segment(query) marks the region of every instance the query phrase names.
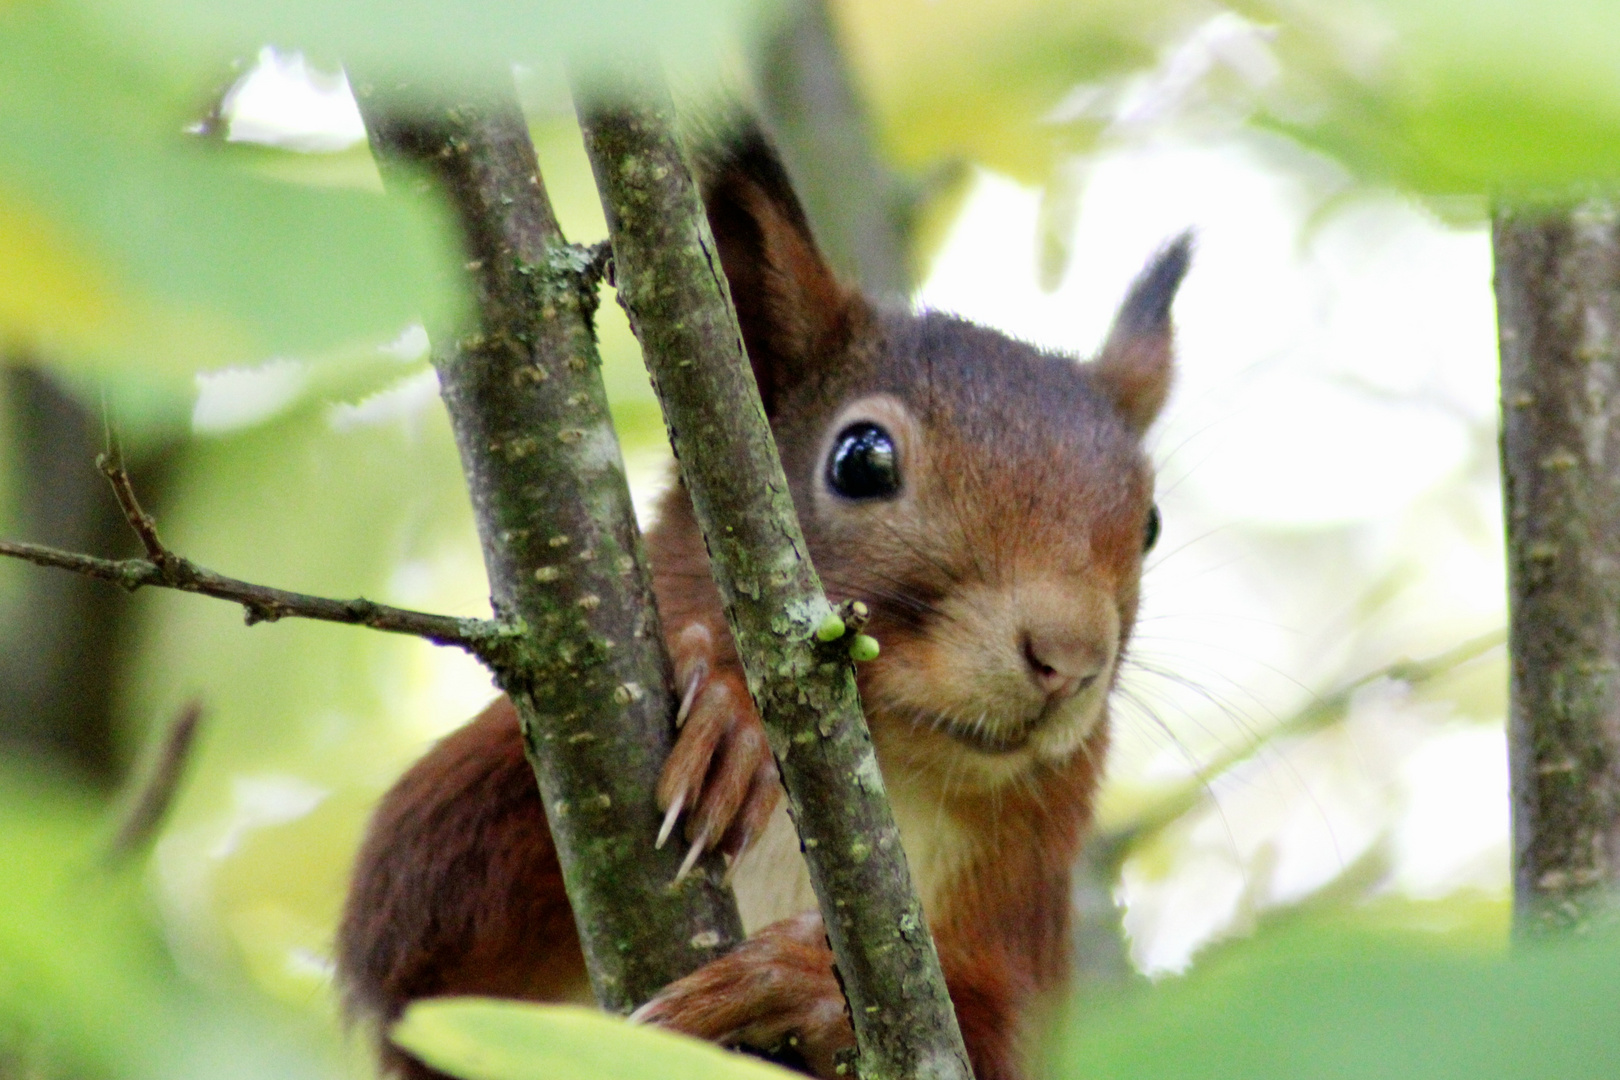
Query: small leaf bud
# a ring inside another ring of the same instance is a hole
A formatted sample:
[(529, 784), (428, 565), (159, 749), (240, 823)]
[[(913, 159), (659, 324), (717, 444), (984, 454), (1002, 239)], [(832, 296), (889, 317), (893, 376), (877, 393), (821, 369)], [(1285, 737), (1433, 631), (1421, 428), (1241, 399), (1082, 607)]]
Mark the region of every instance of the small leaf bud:
[(874, 637), (864, 634), (855, 635), (849, 649), (849, 653), (852, 659), (858, 662), (867, 662), (875, 659), (880, 654), (880, 644)]

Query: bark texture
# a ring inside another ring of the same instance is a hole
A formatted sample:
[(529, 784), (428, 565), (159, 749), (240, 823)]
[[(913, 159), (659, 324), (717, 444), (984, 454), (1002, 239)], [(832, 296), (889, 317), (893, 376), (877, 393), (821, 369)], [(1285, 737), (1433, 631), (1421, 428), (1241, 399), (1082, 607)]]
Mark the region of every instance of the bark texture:
[(610, 422), (592, 323), (601, 264), (589, 250), (566, 244), (545, 193), (523, 117), (510, 88), (465, 105), (435, 104), (396, 86), (381, 92), (356, 80), (369, 136), (391, 182), (433, 182), (443, 187), (463, 229), (477, 316), (459, 335), (435, 334), (434, 360), (469, 484), (497, 618), (514, 627), (507, 654), (492, 666), (517, 707), (560, 859), (595, 994), (605, 1009), (625, 1014), (668, 982), (723, 954), (741, 938), (741, 924), (716, 855), (673, 889), (681, 853), (653, 846), (660, 818), (652, 792), (674, 736), (670, 669), (615, 434)]
[(806, 547), (751, 371), (700, 197), (676, 137), (668, 92), (651, 77), (576, 91), (581, 121), (613, 243), (619, 294), (641, 343), (706, 544), (725, 612), (783, 779), (855, 1025), (859, 1075), (870, 1080), (971, 1077), (934, 945), (914, 890), (858, 698), (845, 642), (819, 646), (814, 633), (831, 612)]
[(906, 194), (875, 156), (868, 118), (855, 88), (851, 71), (839, 45), (836, 25), (827, 0), (796, 0), (788, 5), (778, 31), (765, 39), (755, 65), (762, 103), (819, 242), (836, 269), (860, 281), (866, 290), (886, 298), (905, 298), (911, 291), (906, 221), (908, 211)]
[(1525, 936), (1585, 926), (1611, 905), (1620, 876), (1620, 217), (1611, 201), (1589, 201), (1567, 211), (1513, 210), (1498, 213), (1494, 233), (1502, 374), (1502, 446), (1510, 599), (1511, 701), (1509, 736), (1513, 820), (1516, 929)]

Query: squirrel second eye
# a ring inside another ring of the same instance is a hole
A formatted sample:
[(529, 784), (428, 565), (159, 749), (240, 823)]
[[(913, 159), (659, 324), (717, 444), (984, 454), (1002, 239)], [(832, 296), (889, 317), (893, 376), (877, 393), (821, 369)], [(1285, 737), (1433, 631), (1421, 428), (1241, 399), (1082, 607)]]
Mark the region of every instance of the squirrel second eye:
[(899, 491), (901, 483), (897, 449), (893, 437), (885, 429), (874, 423), (860, 422), (845, 428), (838, 436), (826, 463), (826, 481), (834, 492), (847, 498), (860, 500), (891, 497)]
[(1144, 539), (1143, 548), (1144, 554), (1154, 547), (1160, 535), (1161, 525), (1160, 511), (1155, 503), (1150, 508), (1144, 531)]

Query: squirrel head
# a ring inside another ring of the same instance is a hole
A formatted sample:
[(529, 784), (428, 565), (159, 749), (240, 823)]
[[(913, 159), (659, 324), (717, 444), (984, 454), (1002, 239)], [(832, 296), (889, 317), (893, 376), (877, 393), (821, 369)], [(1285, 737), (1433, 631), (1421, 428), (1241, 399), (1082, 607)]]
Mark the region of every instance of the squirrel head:
[(911, 772), (934, 773), (960, 791), (987, 790), (1069, 762), (1106, 721), (1107, 703), (1136, 616), (1143, 557), (1159, 531), (1151, 468), (1141, 438), (1165, 401), (1172, 377), (1171, 304), (1189, 263), (1191, 240), (1185, 235), (1162, 249), (1132, 285), (1100, 354), (1087, 362), (1041, 349), (951, 315), (883, 310), (839, 282), (821, 254), (779, 159), (756, 129), (744, 129), (704, 163), (706, 206), (750, 358), (814, 562), (831, 597), (866, 601), (883, 652), (858, 670), (862, 697), (880, 754)]

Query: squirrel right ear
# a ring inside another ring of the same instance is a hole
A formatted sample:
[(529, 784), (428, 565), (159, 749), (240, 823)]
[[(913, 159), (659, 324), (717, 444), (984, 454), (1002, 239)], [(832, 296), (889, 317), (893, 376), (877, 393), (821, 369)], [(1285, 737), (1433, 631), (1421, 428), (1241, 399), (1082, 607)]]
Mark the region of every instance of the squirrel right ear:
[(754, 374), (768, 415), (774, 415), (779, 395), (806, 375), (820, 345), (842, 325), (852, 295), (841, 286), (818, 248), (786, 172), (773, 147), (756, 125), (744, 122), (699, 160), (706, 208)]
[(1095, 376), (1133, 430), (1140, 434), (1151, 424), (1167, 398), (1172, 376), (1172, 341), (1171, 306), (1189, 266), (1192, 248), (1191, 232), (1184, 233), (1160, 251), (1135, 280), (1121, 306), (1104, 347), (1092, 365)]

